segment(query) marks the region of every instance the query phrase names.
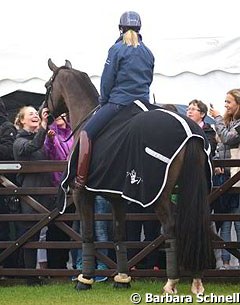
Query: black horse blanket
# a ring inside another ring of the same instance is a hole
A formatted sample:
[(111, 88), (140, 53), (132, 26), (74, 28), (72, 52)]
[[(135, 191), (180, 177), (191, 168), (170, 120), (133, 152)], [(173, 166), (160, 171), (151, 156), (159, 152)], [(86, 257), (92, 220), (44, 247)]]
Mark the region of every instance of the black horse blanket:
[[(210, 148), (209, 144), (201, 128), (194, 122), (190, 119), (186, 117), (149, 104), (145, 104), (138, 102), (122, 109), (117, 116), (113, 118), (99, 134), (93, 145), (93, 151), (89, 175), (86, 187), (90, 191), (119, 194), (126, 199), (146, 207), (154, 203), (161, 194), (167, 179), (169, 167), (177, 154), (190, 138), (197, 137), (202, 140), (202, 144), (209, 159)], [(68, 169), (61, 185), (62, 190), (66, 191), (70, 181), (75, 177), (76, 173), (78, 153), (78, 149), (75, 149), (69, 161)], [(211, 178), (210, 159), (209, 161), (209, 178)]]

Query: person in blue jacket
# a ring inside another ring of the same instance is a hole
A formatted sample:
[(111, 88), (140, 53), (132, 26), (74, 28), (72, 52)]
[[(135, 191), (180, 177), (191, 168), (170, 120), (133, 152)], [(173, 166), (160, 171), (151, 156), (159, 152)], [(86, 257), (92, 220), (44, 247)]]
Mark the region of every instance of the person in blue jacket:
[(99, 103), (100, 101), (101, 108), (94, 114), (86, 124), (80, 133), (79, 158), (78, 160), (77, 175), (75, 183), (77, 188), (83, 189), (86, 182), (91, 155), (91, 150), (92, 142), (99, 132), (123, 107), (127, 106), (136, 100), (149, 103), (149, 89), (153, 79), (154, 57), (151, 51), (145, 45), (139, 32), (141, 28), (141, 19), (138, 13), (133, 11), (129, 11), (122, 14), (119, 25), (120, 36), (113, 46), (109, 50), (108, 55), (101, 78)]

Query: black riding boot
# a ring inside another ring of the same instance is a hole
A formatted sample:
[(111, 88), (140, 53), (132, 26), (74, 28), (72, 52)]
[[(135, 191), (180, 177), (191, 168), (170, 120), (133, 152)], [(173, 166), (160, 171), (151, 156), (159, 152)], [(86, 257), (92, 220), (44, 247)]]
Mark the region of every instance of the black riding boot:
[(90, 161), (91, 157), (91, 153), (92, 147), (91, 140), (89, 139), (86, 131), (82, 131), (80, 132), (79, 149), (79, 156), (78, 161), (77, 174), (75, 182), (75, 187), (79, 189), (84, 189), (85, 184), (87, 179)]

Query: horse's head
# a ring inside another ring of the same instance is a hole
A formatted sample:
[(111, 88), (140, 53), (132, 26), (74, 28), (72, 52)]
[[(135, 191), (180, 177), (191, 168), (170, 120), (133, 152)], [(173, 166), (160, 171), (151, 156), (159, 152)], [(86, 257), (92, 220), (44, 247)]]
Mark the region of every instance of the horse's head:
[(71, 65), (70, 61), (66, 60), (64, 66), (58, 67), (53, 63), (51, 59), (48, 60), (48, 65), (51, 71), (53, 71), (53, 74), (50, 79), (46, 82), (45, 86), (47, 90), (45, 100), (42, 106), (43, 107), (47, 107), (49, 110), (52, 116), (56, 118), (57, 117), (63, 113), (68, 112), (68, 111), (64, 98), (62, 90), (61, 81), (61, 77), (59, 72), (64, 69), (72, 69), (72, 65)]
[(68, 112), (70, 121), (72, 128), (78, 124), (82, 121), (83, 122), (91, 111), (98, 105), (98, 98), (99, 94), (87, 73), (73, 69), (71, 65), (70, 61), (66, 60), (64, 66), (58, 67), (49, 59), (48, 61), (48, 65), (50, 69), (53, 73), (51, 78), (49, 80), (45, 85), (47, 90), (44, 104), (41, 106), (49, 109), (51, 115), (55, 118), (59, 116), (63, 113)]

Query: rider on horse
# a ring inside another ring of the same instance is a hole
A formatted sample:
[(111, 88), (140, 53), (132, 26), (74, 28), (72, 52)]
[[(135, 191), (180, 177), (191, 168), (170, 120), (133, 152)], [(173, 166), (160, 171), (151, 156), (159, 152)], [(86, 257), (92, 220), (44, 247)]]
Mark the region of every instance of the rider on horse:
[(149, 103), (149, 88), (153, 80), (154, 58), (153, 54), (145, 45), (142, 41), (142, 37), (139, 33), (141, 26), (141, 20), (139, 14), (133, 11), (129, 11), (122, 14), (119, 25), (120, 36), (116, 42), (109, 50), (108, 55), (102, 75), (101, 79), (100, 96), (99, 100), (101, 107), (90, 119), (83, 128), (80, 133), (80, 140), (78, 166), (77, 168), (76, 187), (80, 189), (84, 188), (87, 178), (91, 155), (92, 142), (102, 128), (125, 106), (127, 106), (136, 100)]

